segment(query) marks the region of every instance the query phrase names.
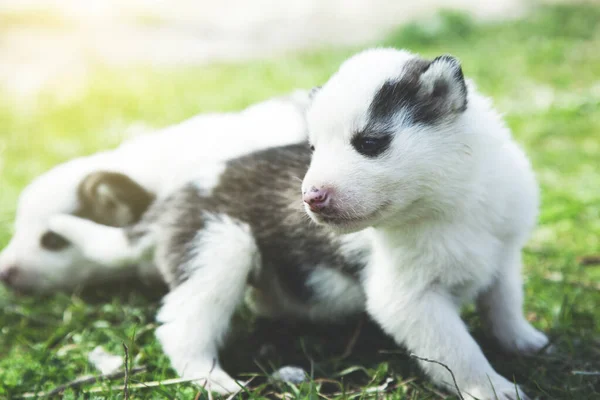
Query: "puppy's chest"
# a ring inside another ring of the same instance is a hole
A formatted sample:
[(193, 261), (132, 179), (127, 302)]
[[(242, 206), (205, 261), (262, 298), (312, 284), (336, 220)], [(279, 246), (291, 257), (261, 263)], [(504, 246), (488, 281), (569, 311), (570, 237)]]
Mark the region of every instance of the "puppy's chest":
[(459, 299), (470, 298), (489, 285), (496, 275), (497, 263), (500, 253), (500, 246), (497, 240), (487, 234), (465, 234), (455, 233), (447, 235), (429, 235), (421, 237), (412, 237), (401, 241), (402, 237), (397, 237), (392, 240), (374, 240), (373, 255), (369, 268), (380, 268), (389, 272), (391, 279), (398, 279), (416, 286), (428, 287), (433, 285), (443, 287)]

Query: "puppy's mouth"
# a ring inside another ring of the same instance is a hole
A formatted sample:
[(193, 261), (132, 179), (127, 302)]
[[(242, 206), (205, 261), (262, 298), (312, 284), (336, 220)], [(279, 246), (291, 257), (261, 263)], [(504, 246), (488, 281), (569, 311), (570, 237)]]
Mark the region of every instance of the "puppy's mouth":
[(306, 210), (313, 221), (319, 225), (327, 226), (337, 231), (346, 232), (358, 231), (366, 228), (375, 223), (382, 215), (389, 206), (386, 204), (382, 204), (373, 211), (363, 214), (352, 214), (339, 212), (323, 211), (317, 213), (312, 211), (307, 206)]

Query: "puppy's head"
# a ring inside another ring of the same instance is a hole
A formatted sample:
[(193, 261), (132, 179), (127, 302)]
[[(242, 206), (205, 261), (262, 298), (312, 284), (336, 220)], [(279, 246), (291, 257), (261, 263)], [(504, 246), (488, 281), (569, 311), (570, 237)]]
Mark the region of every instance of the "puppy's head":
[(128, 225), (138, 221), (153, 200), (153, 195), (125, 175), (112, 172), (93, 172), (82, 179), (72, 180), (73, 176), (68, 169), (41, 176), (23, 192), (19, 201), (15, 226), (15, 233), (8, 245), (0, 254), (0, 280), (4, 285), (17, 291), (46, 292), (58, 289), (70, 289), (88, 282), (92, 278), (102, 279), (102, 266), (86, 259), (80, 250), (66, 239), (48, 228), (48, 222), (51, 216), (62, 213), (70, 213), (103, 224), (118, 227)]
[(454, 196), (457, 189), (453, 184), (460, 181), (467, 165), (468, 147), (463, 130), (468, 102), (467, 86), (458, 60), (450, 56), (441, 56), (429, 61), (404, 51), (389, 49), (375, 49), (360, 53), (346, 61), (335, 75), (315, 94), (307, 115), (310, 143), (314, 150), (310, 167), (303, 181), (302, 190), (306, 209), (312, 220), (341, 232), (347, 232), (418, 216), (419, 212), (434, 212), (441, 197)]

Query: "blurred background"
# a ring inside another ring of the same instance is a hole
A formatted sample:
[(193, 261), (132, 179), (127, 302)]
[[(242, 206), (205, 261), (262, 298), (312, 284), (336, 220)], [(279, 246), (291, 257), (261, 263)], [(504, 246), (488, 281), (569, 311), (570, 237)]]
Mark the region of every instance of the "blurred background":
[(225, 0), (219, 1), (197, 0), (106, 0), (102, 1), (56, 0), (1, 0), (0, 5), (0, 81), (4, 89), (16, 96), (30, 96), (46, 87), (66, 92), (78, 89), (88, 78), (90, 64), (113, 66), (149, 65), (154, 67), (195, 65), (201, 63), (269, 57), (279, 54), (334, 45), (352, 45), (379, 39), (403, 22), (431, 14), (441, 8), (462, 10), (479, 19), (498, 19), (513, 18), (522, 14), (530, 4), (522, 0), (504, 0), (490, 1), (468, 0), (393, 1), (385, 0)]
[[(600, 309), (600, 267), (588, 257), (600, 254), (600, 2), (595, 0), (181, 0), (0, 0), (0, 248), (10, 237), (18, 194), (34, 177), (65, 160), (117, 145), (125, 138), (182, 121), (201, 112), (238, 110), (255, 102), (299, 88), (309, 88), (324, 83), (345, 58), (368, 46), (403, 47), (431, 58), (447, 52), (460, 58), (466, 75), (476, 81), (480, 90), (491, 98), (530, 157), (542, 189), (541, 221), (525, 251), (526, 317), (553, 335), (562, 355), (553, 359), (535, 359), (535, 366), (510, 361), (506, 373), (521, 369), (520, 379), (536, 398), (560, 399), (564, 398), (591, 399), (600, 397)], [(131, 338), (138, 326), (152, 326), (153, 315), (144, 304), (130, 307), (117, 301), (100, 309), (87, 306), (75, 296), (57, 296), (46, 302), (16, 297), (0, 288), (0, 397), (42, 386), (50, 388), (89, 371), (86, 354), (98, 344), (110, 343), (118, 353), (122, 338)], [(169, 375), (168, 363), (150, 334), (146, 334), (130, 345), (144, 363)], [(593, 375), (577, 374), (572, 371), (597, 371)]]

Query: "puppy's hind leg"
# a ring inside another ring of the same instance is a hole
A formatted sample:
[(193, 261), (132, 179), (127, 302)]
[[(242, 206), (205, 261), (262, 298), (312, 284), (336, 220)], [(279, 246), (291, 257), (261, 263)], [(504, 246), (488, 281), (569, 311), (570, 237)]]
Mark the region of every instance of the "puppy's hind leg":
[[(208, 390), (221, 393), (230, 393), (239, 391), (242, 384), (235, 381), (220, 367), (218, 359), (218, 349), (228, 332), (232, 315), (243, 300), (248, 276), (252, 270), (259, 262), (259, 251), (248, 226), (224, 216), (216, 216), (206, 220), (203, 227), (190, 242), (185, 244), (182, 264), (177, 266), (182, 277), (187, 279), (176, 286), (165, 298), (157, 317), (158, 322), (162, 325), (157, 329), (156, 334), (174, 369), (184, 378), (197, 380), (198, 385), (206, 385)], [(157, 251), (158, 262), (171, 262), (176, 258), (169, 252), (178, 250), (182, 243), (172, 242), (172, 245)]]

